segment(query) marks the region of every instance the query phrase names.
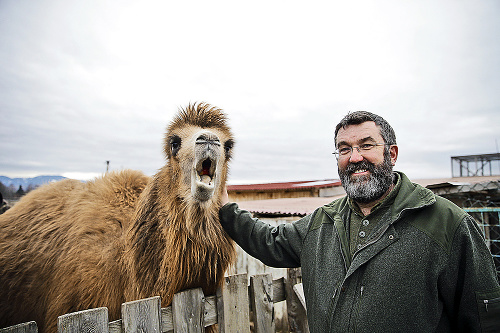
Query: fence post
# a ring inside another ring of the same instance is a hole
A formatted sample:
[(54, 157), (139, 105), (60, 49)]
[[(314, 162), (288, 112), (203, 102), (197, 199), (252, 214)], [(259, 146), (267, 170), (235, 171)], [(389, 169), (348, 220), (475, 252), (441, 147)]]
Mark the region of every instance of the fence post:
[(293, 268), (287, 270), (286, 296), (287, 310), (288, 314), (289, 326), (291, 332), (304, 333), (308, 333), (309, 331), (306, 313), (302, 305), (293, 288), (296, 284), (301, 283), (301, 268)]
[(63, 315), (58, 317), (58, 333), (88, 333), (99, 332), (108, 333), (108, 309), (105, 307), (101, 307), (72, 313)]
[(273, 303), (273, 286), (271, 274), (261, 274), (250, 277), (251, 301), (250, 300), (255, 317), (255, 333), (271, 333), (275, 332), (274, 304)]
[(247, 274), (232, 275), (234, 276), (225, 277), (221, 288), (217, 289), (217, 299), (218, 321), (219, 332), (230, 333), (237, 332), (246, 333), (250, 333), (248, 285), (248, 279)]
[(125, 333), (131, 332), (156, 333), (161, 333), (161, 301), (159, 296), (149, 298), (125, 303), (122, 304), (122, 312), (123, 328)]
[(0, 329), (0, 333), (37, 333), (38, 329), (37, 325), (35, 321), (30, 321), (30, 322), (14, 325), (6, 328)]
[(174, 332), (197, 333), (204, 333), (204, 320), (205, 298), (201, 288), (196, 288), (174, 294), (172, 305), (173, 322)]

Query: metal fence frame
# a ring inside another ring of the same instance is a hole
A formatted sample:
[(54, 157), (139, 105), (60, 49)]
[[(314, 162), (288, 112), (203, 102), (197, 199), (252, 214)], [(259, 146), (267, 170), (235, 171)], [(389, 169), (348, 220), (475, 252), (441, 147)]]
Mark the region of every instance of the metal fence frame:
[(487, 245), (492, 253), (497, 270), (498, 275), (500, 276), (500, 207), (471, 207), (467, 208), (462, 208), (469, 214), (474, 217), (482, 231), (485, 237)]

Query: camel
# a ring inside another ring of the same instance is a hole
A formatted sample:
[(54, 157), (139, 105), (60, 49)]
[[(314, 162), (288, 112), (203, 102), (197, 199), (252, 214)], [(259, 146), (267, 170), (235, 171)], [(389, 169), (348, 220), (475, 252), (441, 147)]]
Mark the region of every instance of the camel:
[(40, 332), (57, 332), (57, 316), (77, 311), (104, 306), (108, 307), (110, 320), (119, 319), (122, 303), (153, 296), (161, 296), (163, 308), (171, 303), (175, 292), (200, 286), (206, 295), (213, 295), (222, 283), (226, 269), (235, 262), (236, 254), (233, 242), (221, 227), (218, 213), (225, 184), (234, 140), (223, 111), (206, 103), (196, 103), (180, 109), (168, 127), (164, 141), (165, 165), (151, 178), (138, 171), (126, 170), (109, 173), (92, 181), (64, 180), (35, 189), (0, 217), (0, 328), (32, 320), (36, 321)]

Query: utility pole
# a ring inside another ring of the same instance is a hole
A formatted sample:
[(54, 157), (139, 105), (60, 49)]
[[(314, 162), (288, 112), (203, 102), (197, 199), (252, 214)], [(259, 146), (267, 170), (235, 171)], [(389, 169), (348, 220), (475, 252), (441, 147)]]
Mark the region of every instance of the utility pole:
[(110, 162), (109, 160), (107, 161), (106, 162), (106, 166), (107, 164), (106, 168), (106, 172), (107, 174), (109, 170), (109, 166)]

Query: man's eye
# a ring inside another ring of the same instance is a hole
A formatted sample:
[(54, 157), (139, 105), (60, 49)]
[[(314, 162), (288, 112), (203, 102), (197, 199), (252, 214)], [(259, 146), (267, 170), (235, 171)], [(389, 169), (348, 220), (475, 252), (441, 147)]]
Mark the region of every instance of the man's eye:
[(363, 150), (368, 150), (372, 149), (375, 145), (367, 143), (365, 144), (360, 145), (360, 148)]
[(351, 148), (349, 147), (342, 147), (338, 149), (339, 153), (342, 154), (348, 154), (351, 150)]

